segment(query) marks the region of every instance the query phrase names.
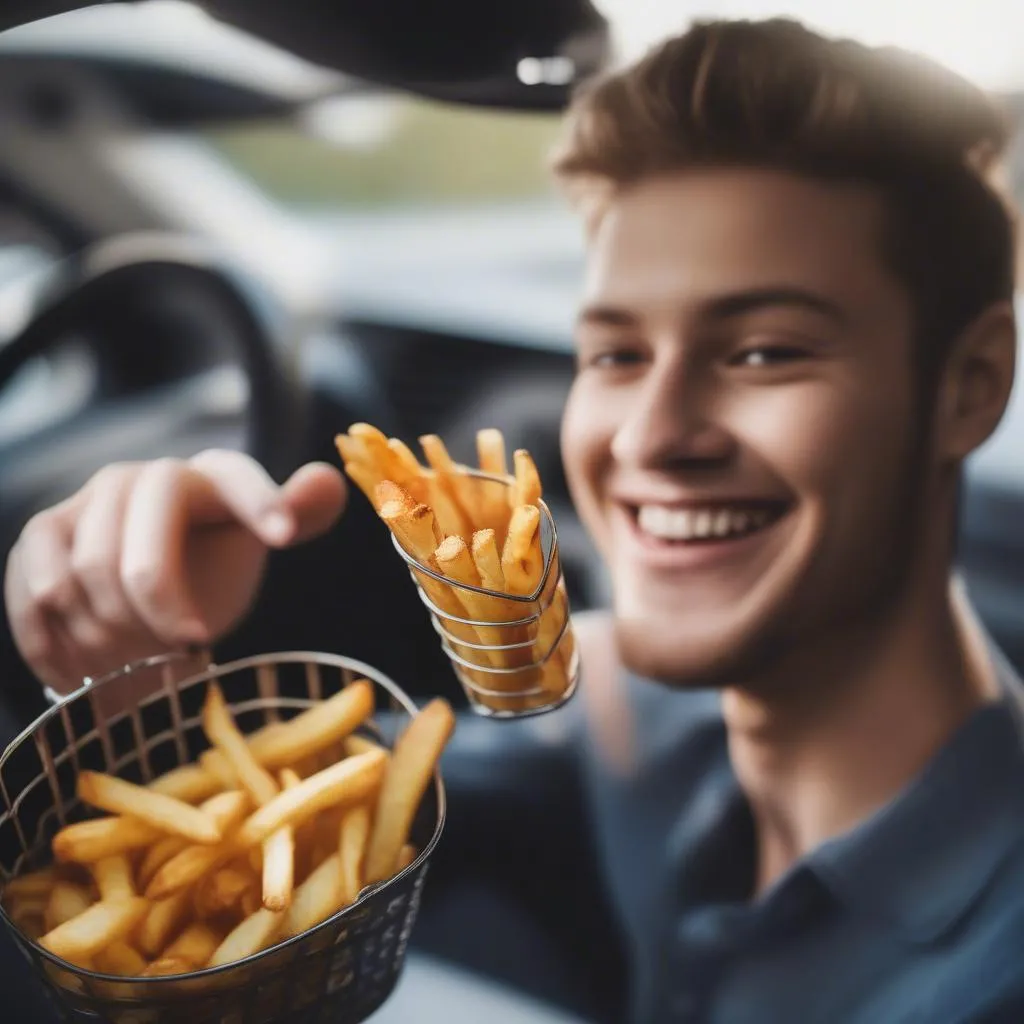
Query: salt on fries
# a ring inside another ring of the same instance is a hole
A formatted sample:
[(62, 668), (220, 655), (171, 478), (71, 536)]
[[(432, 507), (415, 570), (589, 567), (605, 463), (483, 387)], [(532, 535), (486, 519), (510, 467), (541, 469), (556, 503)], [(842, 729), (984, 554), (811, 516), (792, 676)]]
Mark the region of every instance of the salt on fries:
[(363, 890), (406, 869), (419, 852), (407, 842), (414, 817), (454, 725), (454, 714), (444, 700), (432, 700), (405, 728), (392, 752), (354, 731), (371, 717), (374, 706), (373, 684), (361, 679), (288, 721), (274, 723), (246, 737), (239, 730), (217, 684), (208, 687), (201, 720), (211, 746), (199, 763), (178, 767), (143, 787), (103, 773), (81, 772), (76, 785), (82, 801), (111, 815), (66, 826), (52, 840), (55, 865), (11, 879), (3, 889), (3, 903), (13, 923), (28, 937), (58, 957), (84, 968), (124, 978), (176, 976), (237, 961), (311, 928), (357, 900)]
[[(417, 572), (418, 584), (442, 616), (457, 649), (459, 640), (470, 646), (456, 650), (464, 659), (480, 666), (480, 670), (459, 666), (471, 686), (473, 700), (494, 710), (519, 711), (555, 703), (570, 687), (574, 640), (566, 623), (569, 604), (561, 581), (535, 627), (497, 625), (527, 617), (526, 605), (497, 596), (531, 597), (541, 585), (545, 566), (540, 533), (542, 486), (537, 467), (527, 450), (515, 450), (510, 474), (504, 436), (493, 427), (477, 432), (477, 453), (480, 469), (498, 479), (499, 483), (479, 479), (455, 462), (437, 434), (419, 438), (427, 464), (423, 466), (404, 443), (367, 424), (357, 422), (335, 440), (347, 474), (365, 494), (406, 553), (422, 566), (460, 585), (457, 589)], [(458, 619), (497, 624), (471, 626)], [(484, 589), (490, 594), (479, 594), (465, 587)]]

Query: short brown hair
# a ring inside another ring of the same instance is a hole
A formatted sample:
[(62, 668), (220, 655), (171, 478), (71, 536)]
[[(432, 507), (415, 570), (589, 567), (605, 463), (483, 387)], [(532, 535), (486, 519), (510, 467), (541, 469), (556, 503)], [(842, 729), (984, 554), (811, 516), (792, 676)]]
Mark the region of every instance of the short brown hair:
[(1012, 299), (1014, 288), (1014, 231), (1010, 210), (988, 178), (1007, 146), (1008, 131), (998, 107), (979, 89), (947, 69), (905, 51), (825, 38), (790, 20), (702, 22), (658, 47), (634, 65), (585, 85), (569, 109), (565, 138), (553, 161), (556, 176), (585, 195), (594, 182), (617, 188), (656, 175), (707, 166), (765, 166), (827, 180), (862, 183), (878, 189), (885, 203), (883, 258), (910, 293), (916, 316), (916, 330), (928, 362), (939, 365), (952, 340), (991, 303)]

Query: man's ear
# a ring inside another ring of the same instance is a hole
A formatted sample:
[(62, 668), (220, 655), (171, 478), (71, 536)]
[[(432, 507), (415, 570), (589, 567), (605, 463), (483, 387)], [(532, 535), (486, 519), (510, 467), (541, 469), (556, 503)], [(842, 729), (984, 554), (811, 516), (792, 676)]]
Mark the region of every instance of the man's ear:
[(987, 440), (997, 427), (1005, 411), (1013, 385), (1016, 361), (1017, 335), (1013, 306), (1009, 301), (991, 305), (963, 331), (954, 344), (939, 382), (936, 435), (940, 457), (953, 461), (962, 460)]

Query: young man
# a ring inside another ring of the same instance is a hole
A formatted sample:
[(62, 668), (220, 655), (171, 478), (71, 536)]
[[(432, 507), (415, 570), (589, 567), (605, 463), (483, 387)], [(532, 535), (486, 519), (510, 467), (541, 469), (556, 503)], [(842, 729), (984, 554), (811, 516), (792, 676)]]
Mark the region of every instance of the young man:
[[(789, 22), (702, 24), (584, 92), (573, 106), (557, 169), (588, 223), (588, 264), (578, 332), (579, 372), (564, 419), (563, 454), (577, 507), (613, 574), (614, 617), (580, 622), (587, 731), (581, 754), (608, 879), (631, 943), (635, 1021), (857, 1022), (1024, 1020), (1024, 755), (1018, 723), (1021, 685), (991, 661), (950, 580), (961, 463), (998, 425), (1013, 381), (1015, 346), (1011, 218), (985, 177), (1006, 142), (999, 118), (982, 94), (958, 78), (898, 53), (825, 40)], [(307, 467), (279, 491), (243, 456), (212, 452), (190, 462), (111, 467), (70, 500), (30, 522), (7, 567), (7, 607), (23, 654), (44, 681), (58, 687), (159, 646), (212, 638), (243, 614), (257, 584), (264, 551), (327, 528), (344, 502), (340, 478), (326, 467)]]

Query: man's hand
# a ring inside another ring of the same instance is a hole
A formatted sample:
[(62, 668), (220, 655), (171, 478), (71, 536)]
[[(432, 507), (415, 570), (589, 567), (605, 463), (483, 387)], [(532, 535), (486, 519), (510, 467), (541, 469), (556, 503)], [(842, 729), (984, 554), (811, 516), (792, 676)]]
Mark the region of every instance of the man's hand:
[(97, 676), (125, 662), (173, 648), (212, 642), (242, 619), (256, 595), (269, 548), (284, 548), (323, 533), (335, 522), (346, 502), (345, 484), (340, 472), (325, 464), (307, 464), (279, 488), (256, 462), (239, 452), (208, 450), (185, 462), (173, 459), (111, 465), (100, 471), (76, 495), (30, 519), (9, 556), (5, 580), (6, 605), (17, 648), (42, 682), (63, 693), (77, 687), (84, 676)]

